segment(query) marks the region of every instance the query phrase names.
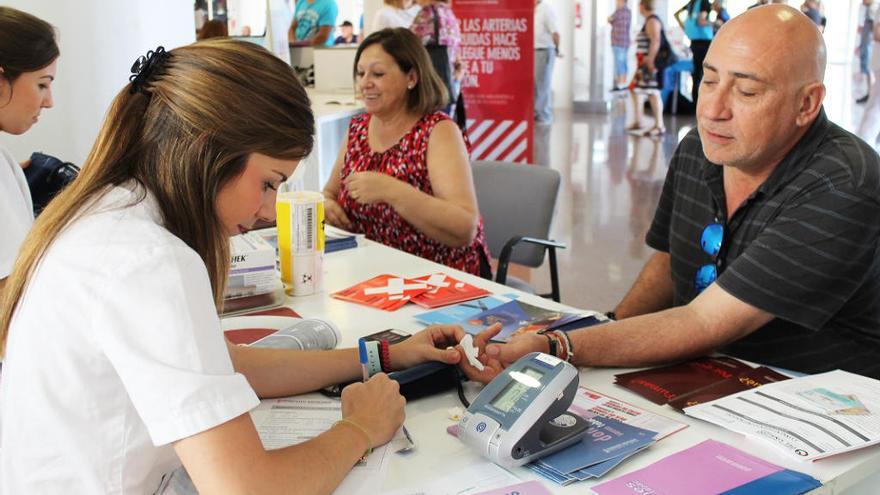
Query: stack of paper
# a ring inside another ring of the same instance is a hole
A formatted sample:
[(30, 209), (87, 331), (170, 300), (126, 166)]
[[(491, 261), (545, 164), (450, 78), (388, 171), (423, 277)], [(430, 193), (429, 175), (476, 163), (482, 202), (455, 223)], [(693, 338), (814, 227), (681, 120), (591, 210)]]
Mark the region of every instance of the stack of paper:
[[(301, 443), (317, 436), (332, 427), (334, 423), (342, 418), (341, 401), (318, 394), (307, 394), (299, 396), (277, 399), (263, 400), (259, 406), (250, 412), (261, 440), (266, 449), (276, 449)], [(355, 465), (334, 493), (353, 495), (371, 495), (380, 492), (386, 475), (390, 456), (389, 443), (373, 449), (370, 455)]]
[(798, 460), (814, 460), (880, 443), (880, 381), (840, 370), (797, 378), (766, 385), (685, 409), (686, 414), (769, 443)]
[(530, 469), (555, 482), (564, 485), (583, 480), (601, 477), (629, 457), (654, 443), (655, 432), (628, 425), (612, 419), (596, 417), (588, 419), (591, 425), (582, 441), (561, 451), (554, 453), (528, 465)]
[(712, 440), (707, 440), (699, 444), (667, 457), (645, 468), (637, 470), (593, 487), (595, 494), (602, 495), (664, 494), (689, 495), (717, 494), (726, 495), (798, 495), (822, 486), (817, 480), (805, 474), (787, 470), (738, 450), (728, 445)]
[(648, 411), (617, 399), (583, 387), (579, 387), (569, 411), (586, 418), (593, 417), (599, 417), (617, 420), (623, 423), (656, 432), (654, 439), (658, 441), (687, 427), (687, 424), (673, 420), (665, 416)]

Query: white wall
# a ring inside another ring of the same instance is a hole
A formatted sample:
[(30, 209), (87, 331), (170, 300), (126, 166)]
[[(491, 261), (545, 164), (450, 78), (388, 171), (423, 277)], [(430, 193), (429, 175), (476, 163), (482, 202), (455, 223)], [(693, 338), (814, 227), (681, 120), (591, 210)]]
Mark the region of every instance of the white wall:
[(108, 0), (86, 0), (68, 1), (46, 0), (4, 0), (3, 4), (28, 12), (45, 20), (58, 28), (61, 54), (56, 80), (53, 85), (54, 108), (42, 111), (40, 122), (22, 136), (0, 135), (0, 139), (18, 160), (24, 160), (34, 151), (41, 151), (78, 164), (83, 162), (91, 148), (111, 100), (128, 80), (132, 63), (140, 55), (161, 45), (168, 49), (194, 42), (194, 19), (191, 2), (179, 0), (126, 1)]

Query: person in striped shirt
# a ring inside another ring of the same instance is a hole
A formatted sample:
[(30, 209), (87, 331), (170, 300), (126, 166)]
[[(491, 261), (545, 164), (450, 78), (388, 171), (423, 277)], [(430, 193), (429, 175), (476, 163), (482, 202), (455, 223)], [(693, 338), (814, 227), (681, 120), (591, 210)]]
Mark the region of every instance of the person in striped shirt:
[[(827, 120), (822, 104), (826, 92), (823, 82), (826, 54), (821, 35), (808, 18), (789, 6), (773, 5), (747, 11), (721, 27), (708, 53), (697, 112), (698, 127), (682, 140), (673, 158), (647, 242), (656, 252), (643, 269), (632, 288), (615, 309), (617, 322), (567, 333), (569, 341), (555, 346), (566, 359), (584, 366), (649, 366), (718, 351), (747, 360), (808, 373), (839, 368), (880, 379), (880, 181), (880, 158), (864, 141)], [(481, 355), (488, 369), (482, 373), (463, 365), (470, 377), (484, 381), (528, 351), (548, 352), (552, 340), (539, 334), (515, 338), (505, 345), (489, 345)], [(474, 340), (481, 346), (493, 335), (488, 330)]]

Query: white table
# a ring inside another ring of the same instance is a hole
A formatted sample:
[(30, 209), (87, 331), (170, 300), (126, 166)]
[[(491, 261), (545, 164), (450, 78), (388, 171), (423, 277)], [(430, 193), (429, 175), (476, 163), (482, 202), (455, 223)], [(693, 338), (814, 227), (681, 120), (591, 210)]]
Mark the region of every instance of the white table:
[[(315, 295), (288, 299), (288, 305), (304, 317), (325, 317), (337, 323), (342, 332), (341, 347), (354, 347), (360, 337), (389, 327), (414, 332), (423, 327), (412, 316), (425, 310), (411, 303), (392, 313), (330, 298), (329, 294), (383, 273), (405, 276), (417, 276), (440, 271), (498, 294), (517, 292), (512, 289), (366, 240), (360, 247), (327, 254), (324, 261), (325, 275), (324, 292)], [(709, 438), (717, 439), (781, 466), (810, 474), (825, 484), (813, 494), (838, 494), (880, 470), (880, 448), (875, 447), (806, 464), (783, 456), (770, 447), (702, 421), (693, 419), (667, 406), (658, 406), (623, 388), (613, 384), (613, 375), (629, 370), (583, 368), (580, 372), (581, 385), (683, 423), (690, 426), (662, 440), (627, 461), (602, 480), (611, 479), (623, 473), (640, 468)], [(424, 486), (428, 480), (436, 479), (482, 459), (445, 431), (452, 422), (447, 419), (447, 409), (461, 405), (454, 391), (410, 402), (406, 408), (406, 424), (417, 444), (417, 450), (405, 456), (393, 455), (384, 487), (385, 491)], [(579, 482), (566, 487), (560, 487), (525, 468), (515, 468), (512, 472), (523, 480), (538, 479), (554, 493), (566, 494), (583, 493), (598, 481)], [(527, 302), (548, 307), (567, 308), (528, 293), (519, 296)], [(472, 391), (468, 395), (472, 399), (476, 393)]]

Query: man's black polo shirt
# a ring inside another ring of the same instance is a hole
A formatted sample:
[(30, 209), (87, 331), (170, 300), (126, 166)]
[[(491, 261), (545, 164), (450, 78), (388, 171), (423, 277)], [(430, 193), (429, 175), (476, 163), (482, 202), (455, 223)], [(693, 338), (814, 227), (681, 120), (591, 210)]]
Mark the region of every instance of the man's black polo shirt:
[(671, 163), (657, 211), (646, 239), (650, 247), (670, 254), (675, 306), (685, 305), (695, 297), (694, 277), (698, 267), (713, 261), (699, 246), (703, 227), (717, 220), (726, 227), (720, 255), (721, 270), (716, 283), (731, 295), (776, 317), (767, 325), (720, 351), (748, 360), (811, 373), (839, 368), (880, 379), (880, 158), (866, 143), (826, 119), (824, 109), (805, 135), (770, 176), (727, 220), (722, 166), (710, 163), (703, 153), (697, 129), (690, 132), (678, 146)]

